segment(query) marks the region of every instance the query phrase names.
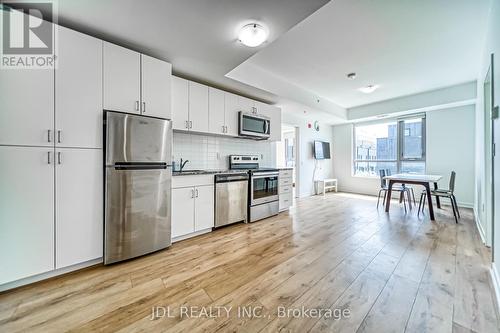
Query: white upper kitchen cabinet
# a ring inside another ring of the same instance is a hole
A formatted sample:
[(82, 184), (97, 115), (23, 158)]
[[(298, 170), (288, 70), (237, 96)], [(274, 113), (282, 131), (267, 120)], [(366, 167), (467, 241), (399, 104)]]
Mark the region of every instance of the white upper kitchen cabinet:
[(255, 111), (255, 101), (253, 100), (242, 96), (238, 96), (238, 102), (240, 111), (246, 112), (250, 112), (251, 113)]
[(214, 186), (200, 186), (195, 188), (195, 210), (194, 208), (195, 215), (194, 219), (195, 223), (195, 231), (199, 231), (215, 227), (214, 226)]
[(55, 138), (56, 146), (65, 147), (96, 148), (102, 148), (102, 108), (102, 41), (92, 37), (57, 25), (58, 32), (56, 41), (57, 59), (58, 63), (55, 72)]
[(269, 117), (271, 126), (270, 129), (270, 136), (269, 141), (281, 141), (281, 124), (282, 118), (281, 113), (281, 109), (275, 106), (267, 104), (260, 102), (256, 102), (256, 107), (258, 114), (260, 114)]
[(213, 134), (226, 134), (225, 116), (224, 91), (215, 88), (209, 87), (209, 132)]
[(209, 122), (209, 107), (208, 90), (208, 86), (191, 81), (189, 81), (189, 130), (197, 132), (208, 132)]
[(173, 129), (184, 130), (188, 130), (189, 126), (189, 85), (187, 80), (174, 76), (172, 76), (172, 111), (171, 109), (172, 117), (172, 125)]
[(183, 188), (172, 188), (172, 203), (171, 226), (171, 236), (173, 238), (189, 234), (194, 232), (194, 208), (195, 210), (194, 202), (195, 191), (194, 187), (187, 187)]
[(170, 119), (172, 118), (171, 111), (171, 73), (172, 67), (170, 63), (162, 61), (143, 54), (141, 56), (141, 72), (142, 76), (141, 95), (142, 99), (141, 110), (144, 115)]
[(2, 284), (49, 271), (54, 269), (54, 153), (53, 148), (35, 147), (18, 147), (0, 146), (0, 284)]
[(238, 136), (239, 110), (240, 112), (239, 101), (239, 96), (231, 93), (225, 92), (225, 118), (226, 134), (232, 136)]
[(57, 269), (73, 265), (102, 257), (103, 249), (103, 189), (102, 150), (96, 149), (78, 149), (58, 148), (55, 156), (56, 174), (56, 212), (55, 216), (56, 236), (56, 253), (55, 264)]
[(140, 53), (103, 41), (103, 67), (104, 71), (103, 75), (104, 89), (104, 109), (111, 110), (140, 114), (141, 70), (140, 66), (141, 64)]
[(20, 145), (43, 146), (53, 146), (54, 134), (54, 69), (7, 69), (0, 72), (0, 145)]

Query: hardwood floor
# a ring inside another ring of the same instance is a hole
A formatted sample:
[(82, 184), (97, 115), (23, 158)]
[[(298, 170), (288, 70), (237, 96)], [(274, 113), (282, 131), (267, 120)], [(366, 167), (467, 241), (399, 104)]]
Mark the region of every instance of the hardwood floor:
[[(251, 224), (233, 225), (208, 234), (174, 244), (170, 249), (120, 264), (95, 267), (0, 294), (0, 332), (58, 332), (62, 331), (155, 332), (241, 331), (250, 332), (499, 332), (499, 323), (493, 301), (493, 294), (489, 279), (489, 252), (481, 243), (469, 210), (461, 209), (462, 217), (458, 225), (454, 222), (450, 207), (436, 211), (436, 222), (430, 222), (427, 216), (416, 217), (415, 210), (406, 216), (402, 207), (393, 204), (389, 215), (375, 208), (375, 199), (371, 197), (332, 193), (323, 198), (319, 196), (299, 200), (289, 213)], [(309, 317), (300, 312), (302, 308), (315, 310), (323, 316), (309, 312)], [(151, 320), (153, 306), (157, 308), (159, 316)], [(254, 310), (253, 316), (240, 314), (244, 310)]]

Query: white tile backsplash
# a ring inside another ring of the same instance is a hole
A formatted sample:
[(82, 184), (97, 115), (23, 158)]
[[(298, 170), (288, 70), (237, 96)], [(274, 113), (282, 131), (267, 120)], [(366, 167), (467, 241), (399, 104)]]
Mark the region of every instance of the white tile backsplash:
[(246, 139), (219, 137), (210, 136), (195, 134), (174, 132), (173, 137), (173, 157), (176, 162), (180, 162), (180, 158), (189, 160), (185, 167), (187, 169), (224, 170), (229, 168), (228, 156), (236, 154), (260, 155), (261, 159), (261, 167), (275, 167), (276, 163), (276, 143), (267, 141), (258, 141)]

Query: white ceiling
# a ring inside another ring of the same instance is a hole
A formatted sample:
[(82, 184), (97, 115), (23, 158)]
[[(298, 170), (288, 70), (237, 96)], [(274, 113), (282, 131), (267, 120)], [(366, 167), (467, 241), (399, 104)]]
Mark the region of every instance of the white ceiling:
[[(329, 1), (327, 0), (152, 0), (58, 0), (58, 23), (62, 25), (139, 51), (172, 63), (174, 73), (186, 77), (238, 92), (267, 101), (275, 102), (277, 98), (272, 94), (241, 83), (226, 77), (225, 74), (274, 40)], [(269, 42), (258, 48), (247, 48), (236, 41), (238, 28), (250, 21), (257, 21), (266, 25), (270, 31)]]
[[(341, 116), (338, 106), (348, 108), (475, 80), (478, 73), (490, 0), (336, 0), (329, 3), (232, 71), (228, 76), (284, 97), (297, 100), (309, 106), (316, 106), (333, 114)], [(369, 84), (379, 84), (380, 88), (372, 94), (363, 94), (356, 89)], [(353, 81), (345, 79), (348, 72), (357, 72), (357, 78)]]

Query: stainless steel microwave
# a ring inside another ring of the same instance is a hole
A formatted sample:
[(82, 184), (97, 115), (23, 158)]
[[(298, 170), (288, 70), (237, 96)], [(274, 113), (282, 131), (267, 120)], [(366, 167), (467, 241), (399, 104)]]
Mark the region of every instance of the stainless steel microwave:
[(270, 137), (270, 118), (265, 116), (241, 111), (239, 113), (239, 136), (253, 137), (257, 139), (266, 139)]

